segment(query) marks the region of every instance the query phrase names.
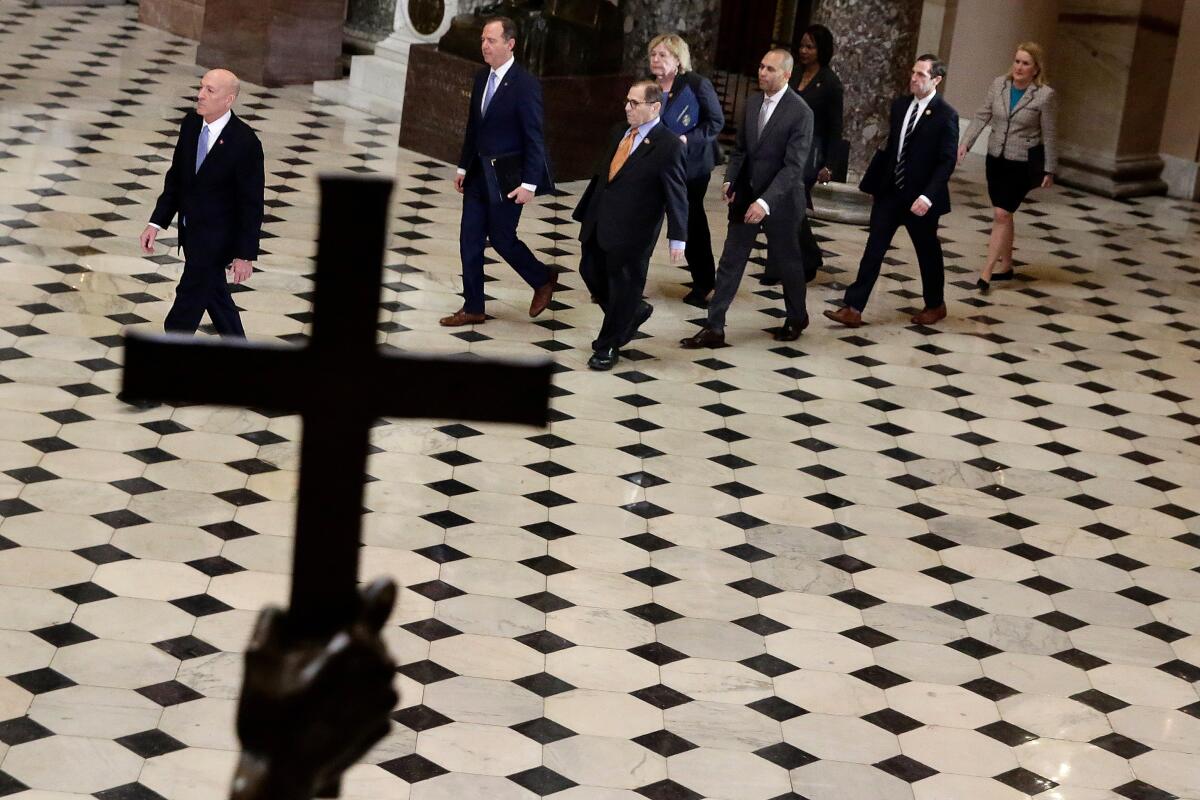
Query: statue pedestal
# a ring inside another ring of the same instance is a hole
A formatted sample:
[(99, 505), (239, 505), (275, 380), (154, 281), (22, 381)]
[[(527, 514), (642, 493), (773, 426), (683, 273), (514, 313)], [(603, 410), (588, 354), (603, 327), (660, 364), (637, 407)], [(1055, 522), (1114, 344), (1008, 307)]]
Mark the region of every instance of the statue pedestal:
[(318, 97), (370, 113), (376, 116), (396, 122), (401, 122), (407, 77), (410, 45), (420, 42), (396, 33), (376, 45), (375, 55), (355, 56), (351, 58), (351, 73), (348, 80), (317, 81), (313, 85), (313, 92)]
[(205, 0), (141, 0), (139, 4), (139, 22), (174, 34), (188, 39), (199, 40), (202, 33), (205, 9)]
[(210, 68), (223, 67), (234, 71), (243, 80), (269, 87), (310, 83), (315, 80), (331, 78), (339, 73), (345, 0), (306, 0), (302, 2), (287, 0), (264, 0), (254, 3), (245, 3), (240, 0), (206, 0), (203, 31), (196, 59), (198, 65)]
[(435, 44), (446, 31), (458, 9), (458, 0), (434, 3), (423, 0), (399, 0), (396, 5), (393, 33), (375, 46), (374, 55), (354, 56), (351, 61), (351, 73), (348, 80), (317, 81), (313, 86), (313, 92), (318, 97), (357, 109), (399, 123), (402, 119), (409, 62), (409, 50), (414, 45)]
[(857, 189), (857, 177), (854, 183), (839, 183), (815, 184), (812, 193), (813, 208), (810, 213), (813, 218), (818, 220), (864, 226), (868, 225), (873, 201), (872, 197)]
[[(592, 177), (597, 160), (608, 146), (611, 126), (623, 121), (620, 102), (635, 78), (623, 75), (541, 77), (544, 105), (544, 135), (555, 182), (562, 182)], [(483, 64), (438, 51), (435, 45), (417, 45), (410, 48), (399, 145), (454, 165), (459, 159), (467, 120), (473, 77)]]

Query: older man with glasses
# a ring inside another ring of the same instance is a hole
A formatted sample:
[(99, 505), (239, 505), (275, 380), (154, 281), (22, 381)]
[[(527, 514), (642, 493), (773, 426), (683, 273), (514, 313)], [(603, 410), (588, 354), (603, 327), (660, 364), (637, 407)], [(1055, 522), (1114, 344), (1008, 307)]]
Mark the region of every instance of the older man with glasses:
[(573, 215), (581, 224), (582, 255), (579, 272), (604, 312), (604, 319), (587, 366), (595, 370), (610, 370), (618, 362), (620, 348), (628, 343), (650, 316), (654, 308), (642, 298), (650, 255), (655, 245), (664, 211), (667, 216), (671, 261), (676, 265), (683, 261), (687, 234), (688, 202), (685, 179), (684, 149), (678, 137), (659, 122), (664, 93), (655, 81), (642, 81), (631, 86), (625, 101), (626, 126), (615, 132), (600, 171), (593, 177)]

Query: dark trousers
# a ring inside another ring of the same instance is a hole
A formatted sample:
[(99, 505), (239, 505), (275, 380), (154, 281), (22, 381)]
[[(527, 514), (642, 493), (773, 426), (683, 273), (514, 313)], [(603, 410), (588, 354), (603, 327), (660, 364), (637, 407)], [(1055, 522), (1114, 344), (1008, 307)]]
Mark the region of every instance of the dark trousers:
[[(823, 264), (823, 254), (813, 232), (810, 219), (810, 214), (806, 213), (801, 220), (798, 233), (799, 249), (806, 279), (809, 282), (813, 281)], [(810, 182), (806, 180), (806, 197), (808, 210), (812, 208), (811, 191), (816, 182), (815, 178)], [(780, 276), (769, 262), (764, 271), (764, 277), (777, 280)]]
[[(823, 265), (823, 254), (820, 246), (816, 239), (811, 226), (810, 214), (806, 213), (801, 222), (799, 233), (799, 244), (806, 277), (807, 281), (811, 282)], [(805, 181), (807, 207), (811, 212), (812, 206), (812, 190), (816, 183), (815, 175), (812, 180)]]
[(790, 216), (781, 217), (773, 213), (760, 223), (731, 222), (728, 227), (725, 245), (717, 269), (714, 295), (709, 306), (707, 327), (717, 331), (724, 331), (726, 313), (736, 295), (760, 227), (765, 231), (768, 250), (768, 267), (781, 278), (787, 318), (799, 322), (807, 320), (806, 299), (806, 285), (796, 232), (796, 220)]
[(897, 230), (903, 226), (908, 232), (916, 252), (921, 276), (925, 308), (935, 308), (944, 304), (944, 261), (942, 248), (937, 236), (940, 215), (929, 212), (923, 217), (915, 216), (910, 209), (912, 202), (893, 194), (876, 197), (872, 208), (868, 238), (855, 281), (847, 288), (844, 299), (847, 305), (861, 312), (865, 307), (879, 274), (883, 260)]
[(710, 174), (689, 180), (686, 185), (689, 206), (687, 239), (685, 249), (685, 256), (691, 276), (693, 291), (705, 293), (713, 289), (715, 282), (715, 265), (708, 219), (704, 204), (705, 197), (710, 180)]
[(517, 228), (523, 207), (509, 200), (499, 203), (491, 203), (487, 197), (486, 182), (477, 169), (470, 173), (465, 181), (460, 231), (460, 253), (462, 266), (464, 309), (467, 313), (484, 313), (484, 250), (489, 241), (499, 256), (511, 266), (529, 286), (536, 289), (546, 284), (552, 277), (550, 272), (517, 237)]
[(606, 252), (593, 238), (583, 244), (579, 271), (589, 291), (593, 295), (604, 312), (604, 319), (599, 333), (592, 345), (594, 351), (600, 352), (626, 345), (634, 333), (631, 329), (637, 310), (640, 306), (647, 276), (647, 268), (650, 252), (627, 251), (623, 252)]
[(176, 290), (175, 300), (166, 318), (164, 326), (165, 331), (192, 334), (197, 330), (206, 311), (219, 335), (244, 339), (244, 331), (238, 310), (233, 300), (226, 277), (226, 264), (190, 257), (185, 250), (185, 262), (184, 271)]

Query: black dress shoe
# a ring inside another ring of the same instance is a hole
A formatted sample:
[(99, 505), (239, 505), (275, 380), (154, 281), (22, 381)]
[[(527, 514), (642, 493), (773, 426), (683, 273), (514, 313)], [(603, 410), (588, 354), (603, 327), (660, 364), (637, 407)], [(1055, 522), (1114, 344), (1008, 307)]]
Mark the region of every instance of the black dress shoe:
[(146, 399), (132, 399), (123, 392), (117, 393), (117, 399), (121, 402), (131, 406), (140, 410), (148, 410), (156, 408), (162, 405), (161, 401)]
[(682, 299), (684, 303), (699, 308), (704, 309), (708, 308), (709, 302), (707, 299), (708, 294), (711, 289), (701, 290), (697, 289), (693, 289), (686, 294)]
[(777, 329), (773, 335), (774, 340), (779, 341), (795, 341), (808, 326), (808, 318), (802, 320), (788, 319), (782, 327)]
[(724, 346), (725, 340), (723, 331), (718, 331), (707, 328), (702, 328), (698, 333), (693, 336), (681, 340), (680, 342), (682, 349), (693, 349), (712, 348)]
[(609, 348), (601, 351), (595, 351), (587, 363), (589, 369), (600, 371), (607, 371), (612, 369), (619, 360), (619, 348)]
[(764, 286), (775, 286), (781, 284), (781, 279), (777, 276), (768, 275), (764, 273), (759, 279), (759, 283)]
[(647, 322), (653, 313), (653, 306), (646, 301), (642, 300), (633, 318), (629, 329), (625, 338), (625, 343), (631, 341), (638, 332), (641, 326)]

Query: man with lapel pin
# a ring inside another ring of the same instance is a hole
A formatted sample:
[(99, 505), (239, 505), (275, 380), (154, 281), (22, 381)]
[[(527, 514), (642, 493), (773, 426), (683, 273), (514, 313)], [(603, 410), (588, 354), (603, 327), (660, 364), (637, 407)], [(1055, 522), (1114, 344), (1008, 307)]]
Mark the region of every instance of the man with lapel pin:
[(221, 336), (244, 338), (244, 330), (225, 275), (229, 269), (233, 283), (240, 284), (249, 278), (258, 255), (264, 205), (264, 154), (257, 134), (231, 111), (241, 86), (236, 75), (225, 69), (213, 69), (203, 76), (196, 99), (196, 110), (183, 120), (164, 188), (140, 240), (143, 253), (152, 253), (156, 237), (179, 214), (179, 242), (185, 257), (184, 270), (164, 326), (168, 332), (196, 333), (205, 311)]
[(794, 59), (786, 49), (772, 49), (762, 58), (758, 71), (760, 92), (746, 102), (746, 109), (728, 165), (722, 193), (730, 208), (726, 242), (717, 269), (715, 292), (709, 306), (706, 324), (696, 335), (680, 340), (684, 350), (724, 346), (726, 313), (736, 295), (759, 230), (766, 231), (769, 272), (781, 278), (786, 310), (784, 324), (771, 333), (776, 341), (795, 341), (808, 324), (805, 275), (797, 232), (806, 210), (804, 172), (813, 138), (814, 116), (804, 100), (788, 86)]
[(914, 325), (930, 325), (946, 317), (943, 250), (937, 234), (940, 217), (950, 211), (948, 181), (956, 165), (959, 124), (957, 112), (935, 92), (947, 72), (936, 55), (924, 54), (915, 61), (910, 78), (910, 94), (897, 98), (891, 106), (889, 139), (886, 148), (877, 152), (860, 183), (861, 190), (874, 196), (867, 241), (855, 281), (846, 289), (843, 308), (823, 311), (826, 318), (852, 329), (862, 325), (862, 312), (880, 272), (882, 262), (898, 228), (906, 227), (916, 252), (922, 281), (924, 308), (910, 319)]
[(537, 79), (515, 62), (516, 29), (512, 19), (497, 17), (487, 20), (481, 35), (481, 52), (487, 65), (476, 74), (471, 95), (468, 121), (454, 188), (463, 196), (460, 236), (464, 304), (461, 309), (439, 321), (442, 326), (453, 327), (483, 323), (486, 319), (484, 311), (484, 252), (487, 242), (535, 290), (528, 313), (535, 318), (547, 308), (555, 288), (555, 276), (516, 236), (523, 205), (532, 201), (535, 194), (553, 190), (543, 136), (543, 111), (541, 85)]
[(650, 316), (654, 308), (642, 298), (649, 260), (657, 240), (664, 212), (667, 216), (670, 259), (675, 265), (683, 262), (688, 228), (688, 203), (683, 143), (659, 119), (663, 101), (663, 91), (656, 81), (648, 80), (632, 85), (624, 102), (627, 125), (615, 132), (606, 155), (572, 216), (581, 223), (581, 276), (605, 314), (588, 366), (595, 371), (611, 370), (619, 359), (620, 348), (629, 342)]

